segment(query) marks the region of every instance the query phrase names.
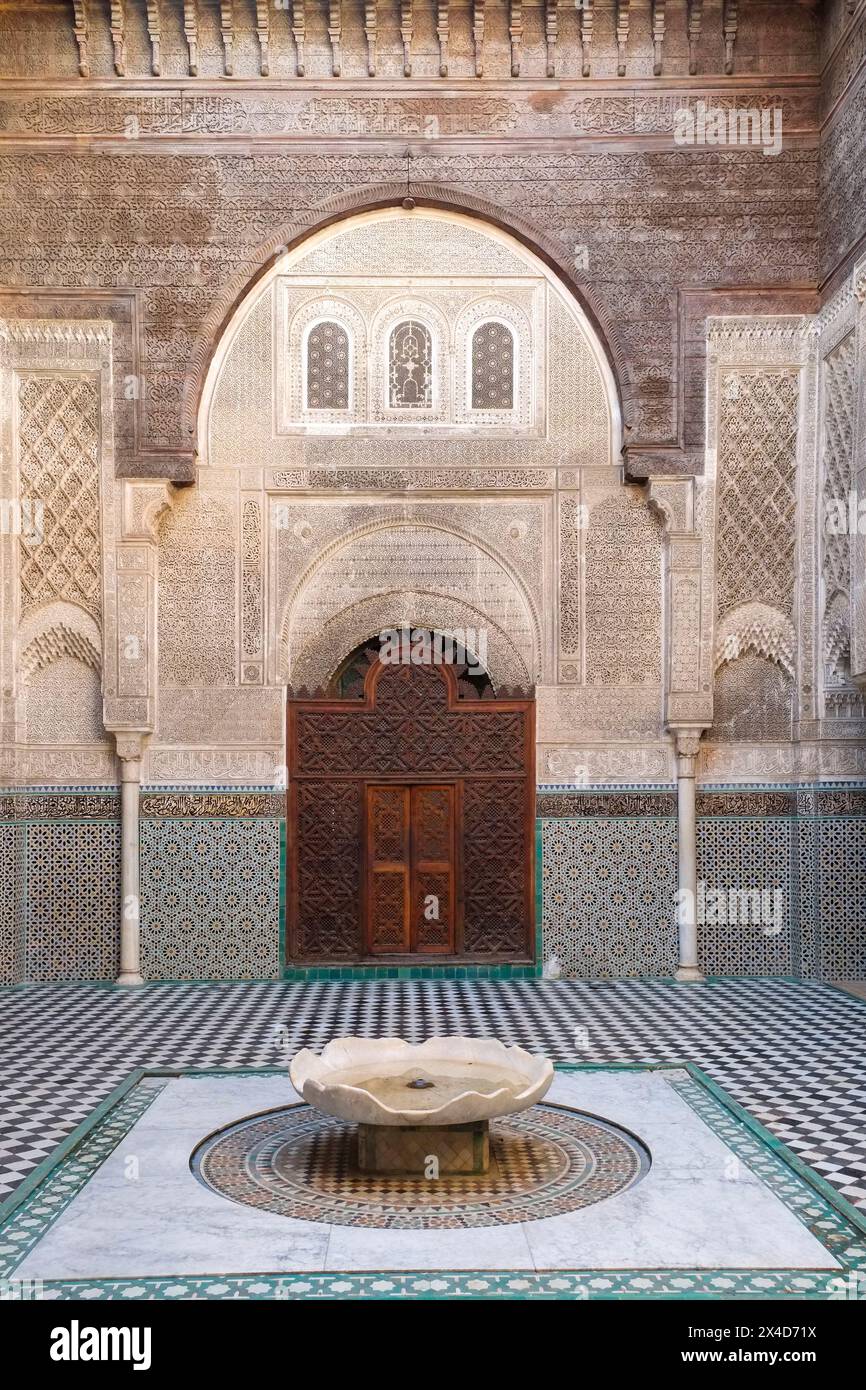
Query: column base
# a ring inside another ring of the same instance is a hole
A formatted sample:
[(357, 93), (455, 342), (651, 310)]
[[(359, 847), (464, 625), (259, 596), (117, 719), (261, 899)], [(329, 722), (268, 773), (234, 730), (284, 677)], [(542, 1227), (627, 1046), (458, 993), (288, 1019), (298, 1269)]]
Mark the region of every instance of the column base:
[(138, 973), (130, 971), (122, 971), (115, 981), (116, 986), (132, 987), (144, 985), (143, 977)]
[(697, 965), (683, 965), (678, 968), (675, 974), (675, 980), (679, 982), (689, 982), (696, 983), (705, 982), (706, 977)]

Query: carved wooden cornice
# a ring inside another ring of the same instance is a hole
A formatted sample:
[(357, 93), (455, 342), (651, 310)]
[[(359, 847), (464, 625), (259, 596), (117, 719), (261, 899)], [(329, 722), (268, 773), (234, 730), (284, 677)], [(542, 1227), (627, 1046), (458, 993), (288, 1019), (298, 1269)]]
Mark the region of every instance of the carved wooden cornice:
[[(198, 77), (203, 43), (218, 23), (226, 76), (252, 77), (235, 42), (235, 29), (251, 11), (260, 52), (258, 76), (284, 75), (290, 27), (297, 55), (296, 76), (307, 76), (305, 0), (256, 0), (243, 11), (231, 0), (150, 0), (98, 0), (70, 0), (69, 42), (77, 44), (79, 76), (93, 78), (92, 28), (97, 15), (107, 13), (116, 75), (123, 78), (140, 77), (148, 60), (140, 52), (145, 31), (151, 47), (150, 73), (163, 78), (166, 24), (174, 31), (179, 18), (189, 55), (185, 77)], [(596, 0), (573, 0), (578, 22), (567, 19), (561, 31), (558, 23), (560, 0), (538, 0), (534, 10), (544, 29), (543, 73), (547, 79), (561, 77), (566, 49), (569, 57), (569, 76), (591, 77), (593, 44), (602, 46), (603, 73), (626, 77), (628, 43), (643, 75), (649, 45), (654, 76), (663, 74), (667, 19), (666, 0), (648, 0), (649, 35), (644, 24), (638, 36), (631, 28), (632, 0), (604, 0), (605, 32), (595, 33)], [(378, 0), (363, 0), (361, 7), (368, 77), (394, 76), (390, 61), (382, 74), (383, 44), (402, 48), (404, 77), (412, 77), (411, 47), (418, 34), (424, 42), (435, 29), (439, 62), (422, 76), (454, 77), (450, 0), (401, 0), (398, 7), (399, 41), (393, 27), (378, 29)], [(347, 47), (357, 42), (341, 0), (317, 0), (309, 39), (316, 47), (316, 79), (323, 78), (318, 47), (330, 46), (330, 77), (343, 77)], [(529, 12), (522, 0), (495, 0), (496, 29), (507, 23), (510, 64), (503, 72), (499, 47), (496, 52), (497, 76), (525, 77), (528, 61), (538, 62), (538, 53), (523, 50)], [(680, 44), (687, 43), (689, 74), (697, 75), (701, 62), (704, 0), (686, 0), (685, 6), (670, 13)], [(741, 0), (722, 0), (722, 45), (711, 66), (732, 76)], [(487, 16), (484, 0), (471, 0), (472, 58), (475, 77), (490, 77), (484, 51)], [(849, 79), (859, 64), (848, 56), (847, 39), (864, 13), (862, 0), (852, 8), (856, 23), (844, 22), (824, 69), (847, 61)], [(772, 76), (763, 63), (748, 77)], [(100, 52), (98, 78), (105, 78), (104, 55)], [(289, 14), (288, 25), (280, 12), (272, 23), (273, 9)], [(811, 9), (819, 0), (800, 0)], [(537, 65), (532, 75), (541, 80)]]

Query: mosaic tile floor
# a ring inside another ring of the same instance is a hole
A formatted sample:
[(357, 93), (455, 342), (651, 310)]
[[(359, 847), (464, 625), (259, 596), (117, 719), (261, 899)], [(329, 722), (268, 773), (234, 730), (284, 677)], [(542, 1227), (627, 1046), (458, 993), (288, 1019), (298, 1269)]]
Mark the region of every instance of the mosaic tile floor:
[(274, 1066), (304, 1046), (321, 1047), (332, 1035), (398, 1035), (415, 1042), (433, 1034), (466, 1032), (545, 1051), (560, 1063), (694, 1062), (851, 1202), (866, 1208), (866, 1003), (823, 984), (764, 980), (732, 980), (697, 987), (627, 981), (611, 985), (540, 981), (269, 983), (154, 985), (132, 993), (94, 984), (31, 986), (0, 991), (0, 1198), (6, 1195), (56, 1147), (135, 1066)]
[(309, 1221), (384, 1229), (428, 1229), (479, 1228), (538, 1219), (591, 1205), (630, 1187), (649, 1166), (649, 1158), (628, 1134), (558, 1106), (539, 1104), (523, 1113), (490, 1124), (491, 1167), (484, 1176), (441, 1176), (434, 1185), (424, 1177), (377, 1176), (356, 1171), (356, 1130), (303, 1104), (249, 1119), (210, 1138), (193, 1157), (194, 1170), (210, 1189), (239, 1203)]

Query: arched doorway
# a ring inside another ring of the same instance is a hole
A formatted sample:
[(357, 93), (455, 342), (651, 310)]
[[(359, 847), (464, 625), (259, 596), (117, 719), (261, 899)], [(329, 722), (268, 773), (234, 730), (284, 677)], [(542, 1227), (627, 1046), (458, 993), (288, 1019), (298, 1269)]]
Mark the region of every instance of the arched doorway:
[(289, 754), (287, 955), (291, 965), (433, 962), (531, 963), (534, 955), (534, 702), (531, 690), (494, 690), (484, 670), (439, 660), (436, 641), (419, 656), (419, 643), (395, 655), (373, 647), (355, 653), (340, 666), (327, 692), (290, 691), (287, 738)]

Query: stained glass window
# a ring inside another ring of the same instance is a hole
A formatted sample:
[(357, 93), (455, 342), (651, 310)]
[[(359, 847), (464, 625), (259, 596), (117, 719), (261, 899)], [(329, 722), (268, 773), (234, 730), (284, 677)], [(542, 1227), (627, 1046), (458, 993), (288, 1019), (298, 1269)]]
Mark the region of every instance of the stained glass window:
[(349, 341), (347, 332), (340, 324), (333, 322), (323, 322), (313, 325), (307, 339), (306, 381), (307, 385), (307, 408), (311, 410), (347, 410), (349, 406)]
[(391, 333), (389, 345), (389, 404), (392, 409), (429, 409), (433, 406), (432, 339), (429, 330), (420, 322), (410, 320), (398, 324)]
[(479, 326), (472, 336), (471, 359), (472, 382), (471, 391), (471, 407), (476, 410), (512, 410), (514, 403), (514, 340), (511, 330), (503, 324), (496, 322), (488, 322)]

